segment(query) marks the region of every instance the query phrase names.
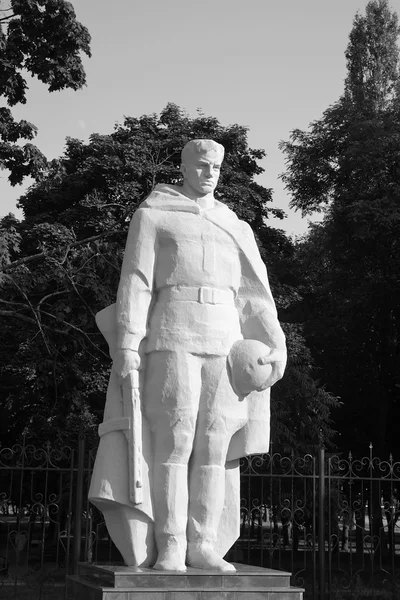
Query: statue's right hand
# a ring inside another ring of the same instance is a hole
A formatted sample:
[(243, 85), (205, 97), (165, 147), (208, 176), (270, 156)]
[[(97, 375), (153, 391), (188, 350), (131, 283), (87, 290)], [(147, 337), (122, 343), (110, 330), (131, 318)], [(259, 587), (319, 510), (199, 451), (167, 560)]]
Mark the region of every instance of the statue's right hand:
[(115, 353), (113, 360), (113, 368), (119, 378), (123, 379), (130, 373), (135, 370), (139, 370), (140, 364), (140, 357), (138, 352), (134, 350), (130, 349), (118, 349)]

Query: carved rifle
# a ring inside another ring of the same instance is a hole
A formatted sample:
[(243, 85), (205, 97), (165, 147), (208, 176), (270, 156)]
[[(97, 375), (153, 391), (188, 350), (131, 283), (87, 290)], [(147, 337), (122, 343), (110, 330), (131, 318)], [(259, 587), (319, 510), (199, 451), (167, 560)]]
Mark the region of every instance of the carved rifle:
[(142, 420), (140, 396), (139, 385), (139, 376), (138, 371), (133, 371), (124, 378), (122, 386), (122, 393), (124, 416), (129, 418), (129, 429), (125, 430), (125, 436), (127, 437), (128, 447), (129, 479), (129, 493), (130, 501), (135, 505), (143, 502), (142, 458)]

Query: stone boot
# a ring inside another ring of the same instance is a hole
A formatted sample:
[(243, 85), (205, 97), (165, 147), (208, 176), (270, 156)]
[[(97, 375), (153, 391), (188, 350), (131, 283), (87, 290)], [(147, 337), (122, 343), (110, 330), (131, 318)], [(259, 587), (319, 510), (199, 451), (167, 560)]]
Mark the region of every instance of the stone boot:
[(154, 469), (153, 491), (155, 518), (155, 537), (158, 554), (157, 560), (153, 568), (157, 570), (174, 571), (186, 571), (185, 561), (187, 545), (186, 536), (188, 502), (187, 465), (168, 463), (156, 465)]
[(187, 564), (195, 568), (227, 572), (235, 571), (234, 566), (227, 562), (218, 554), (214, 548), (225, 497), (225, 467), (211, 465), (194, 467), (190, 475), (190, 496), (188, 522), (188, 533)]

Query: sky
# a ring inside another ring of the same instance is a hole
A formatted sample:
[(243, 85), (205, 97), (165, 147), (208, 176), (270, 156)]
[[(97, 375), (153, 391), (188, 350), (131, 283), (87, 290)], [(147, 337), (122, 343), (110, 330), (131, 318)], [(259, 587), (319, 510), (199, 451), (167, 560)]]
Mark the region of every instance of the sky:
[[(274, 205), (284, 210), (288, 216), (284, 221), (272, 220), (272, 224), (294, 235), (302, 235), (307, 229), (309, 219), (289, 208), (290, 199), (279, 176), (285, 169), (285, 159), (278, 147), (280, 140), (289, 140), (290, 132), (296, 128), (305, 129), (341, 96), (346, 72), (344, 53), (356, 11), (363, 13), (368, 0), (202, 0), (72, 0), (78, 20), (88, 28), (92, 37), (92, 58), (83, 57), (88, 86), (78, 92), (67, 90), (50, 94), (41, 82), (30, 79), (26, 105), (13, 107), (13, 116), (33, 123), (39, 128), (35, 143), (49, 160), (62, 155), (67, 136), (87, 141), (92, 133), (111, 134), (116, 123), (122, 123), (125, 116), (139, 117), (144, 114), (160, 113), (168, 102), (174, 102), (194, 117), (198, 108), (207, 116), (215, 117), (225, 126), (237, 123), (248, 127), (249, 147), (265, 149), (267, 156), (261, 163), (265, 171), (258, 179), (259, 183), (273, 190)], [(22, 215), (15, 203), (30, 182), (13, 188), (8, 183), (6, 171), (0, 171), (0, 216), (13, 211), (20, 219)], [(400, 14), (400, 0), (391, 0), (391, 8)]]

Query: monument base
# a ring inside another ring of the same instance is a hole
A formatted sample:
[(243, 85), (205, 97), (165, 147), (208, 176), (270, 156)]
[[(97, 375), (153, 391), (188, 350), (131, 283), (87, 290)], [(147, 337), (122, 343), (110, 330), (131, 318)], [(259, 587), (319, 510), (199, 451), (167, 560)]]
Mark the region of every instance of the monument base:
[(80, 563), (78, 575), (67, 576), (67, 600), (303, 600), (303, 589), (290, 587), (290, 573), (235, 563), (236, 572), (223, 573), (190, 568), (184, 573), (168, 572), (114, 565), (99, 565)]

